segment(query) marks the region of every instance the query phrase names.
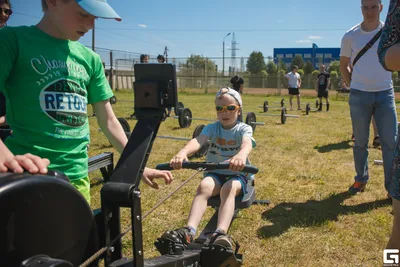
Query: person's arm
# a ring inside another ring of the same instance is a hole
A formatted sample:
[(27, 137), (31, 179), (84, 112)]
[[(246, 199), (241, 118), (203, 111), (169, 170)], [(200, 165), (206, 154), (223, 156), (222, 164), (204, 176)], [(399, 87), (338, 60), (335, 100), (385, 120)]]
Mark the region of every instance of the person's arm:
[(284, 76), (288, 82), (289, 80), (289, 74), (290, 73), (284, 75)]
[(352, 44), (350, 36), (351, 35), (345, 34), (342, 39), (341, 43), (340, 60), (340, 68), (341, 76), (346, 85), (350, 86), (351, 78), (350, 67), (349, 69), (352, 52)]
[(301, 77), (299, 74), (298, 79), (298, 88), (302, 87), (301, 86), (302, 80), (301, 81)]
[[(21, 173), (25, 170), (31, 173), (38, 173), (47, 174), (47, 167), (50, 163), (48, 159), (43, 159), (37, 156), (31, 154), (19, 155), (15, 155), (8, 149), (4, 143), (0, 139), (0, 172), (10, 172)], [(14, 67), (14, 63), (18, 57), (18, 52), (17, 39), (15, 35), (14, 28), (9, 27), (0, 30), (0, 57), (1, 61), (0, 66), (0, 93), (4, 91), (6, 82), (10, 75)], [(3, 116), (0, 120), (6, 119)]]
[(97, 121), (101, 129), (107, 138), (116, 150), (121, 154), (128, 141), (125, 133), (121, 125), (117, 119), (114, 113), (110, 103), (108, 100), (97, 102), (93, 104), (93, 110), (96, 115)]
[(238, 153), (229, 160), (230, 164), (230, 169), (233, 171), (241, 171), (244, 167), (246, 164), (246, 160), (250, 154), (252, 150), (252, 146), (253, 147), (251, 138), (247, 136), (244, 136), (242, 142), (241, 148)]
[(187, 143), (184, 148), (183, 148), (172, 158), (169, 165), (175, 169), (179, 169), (183, 167), (182, 166), (183, 161), (188, 161), (188, 156), (191, 155), (199, 150), (208, 139), (208, 135), (201, 133), (198, 137), (194, 138)]
[[(101, 101), (93, 104), (93, 109), (96, 114), (97, 121), (102, 131), (113, 146), (117, 151), (121, 154), (126, 145), (128, 140), (124, 131), (121, 125), (117, 119), (112, 109), (110, 102), (107, 100), (105, 101)], [(168, 171), (162, 171), (149, 168), (146, 167), (143, 173), (142, 177), (142, 181), (153, 188), (158, 190), (159, 186), (154, 180), (159, 178), (164, 179), (166, 185), (172, 182), (173, 178), (172, 174)]]
[(350, 68), (348, 67), (350, 62), (350, 58), (349, 57), (345, 57), (341, 56), (340, 59), (340, 70), (343, 81), (347, 84), (345, 85), (350, 85), (350, 76), (351, 78), (350, 72)]
[(330, 79), (328, 76), (327, 81), (327, 90), (329, 90), (330, 86)]

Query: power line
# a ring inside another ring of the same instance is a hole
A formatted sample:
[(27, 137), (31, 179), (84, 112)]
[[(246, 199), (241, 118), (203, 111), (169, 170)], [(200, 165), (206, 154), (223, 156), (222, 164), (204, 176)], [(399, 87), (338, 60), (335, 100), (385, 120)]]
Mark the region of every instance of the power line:
[(332, 29), (326, 28), (318, 28), (304, 29), (300, 28), (296, 29), (218, 29), (220, 30), (212, 29), (158, 29), (151, 29), (145, 28), (147, 29), (125, 28), (102, 28), (106, 30), (117, 31), (142, 31), (147, 32), (145, 31), (158, 32), (294, 32), (317, 31), (323, 31), (327, 32), (338, 31), (345, 31), (349, 29), (331, 28)]
[(16, 14), (24, 16), (36, 18), (40, 19), (42, 18), (34, 15), (32, 15), (19, 12), (17, 12), (13, 11), (13, 14)]

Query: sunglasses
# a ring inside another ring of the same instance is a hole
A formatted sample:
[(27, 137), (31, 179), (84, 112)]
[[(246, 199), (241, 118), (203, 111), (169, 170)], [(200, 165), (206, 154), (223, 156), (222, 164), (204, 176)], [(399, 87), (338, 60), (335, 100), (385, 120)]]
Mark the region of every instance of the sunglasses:
[(0, 8), (0, 11), (5, 12), (3, 13), (9, 16), (12, 15), (13, 11), (10, 9), (4, 8)]
[(240, 107), (241, 106), (235, 105), (231, 104), (233, 105), (221, 106), (216, 106), (216, 110), (218, 113), (226, 111), (226, 112), (230, 113), (235, 111), (239, 109)]

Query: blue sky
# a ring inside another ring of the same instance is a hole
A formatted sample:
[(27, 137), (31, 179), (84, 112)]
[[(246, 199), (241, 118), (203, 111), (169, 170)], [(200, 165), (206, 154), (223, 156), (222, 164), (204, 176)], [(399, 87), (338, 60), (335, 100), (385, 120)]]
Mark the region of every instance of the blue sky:
[[(162, 54), (166, 45), (169, 50), (168, 57), (186, 57), (192, 54), (197, 54), (209, 57), (222, 57), (222, 44), (224, 36), (230, 32), (235, 34), (237, 45), (237, 57), (248, 57), (252, 51), (261, 51), (264, 56), (273, 56), (273, 47), (310, 47), (314, 41), (319, 47), (340, 47), (341, 38), (346, 30), (362, 21), (361, 9), (359, 0), (324, 0), (320, 1), (310, 0), (288, 0), (282, 1), (266, 0), (232, 1), (218, 0), (200, 0), (196, 1), (184, 0), (146, 0), (142, 1), (132, 0), (107, 0), (122, 18), (122, 22), (100, 19), (96, 21), (96, 47), (150, 54), (153, 55)], [(14, 13), (8, 22), (8, 26), (32, 25), (38, 22), (42, 14), (39, 0), (12, 0)], [(230, 56), (230, 51), (232, 34), (225, 39), (225, 56)], [(79, 41), (86, 45), (93, 44), (90, 32)], [(384, 7), (381, 17), (382, 22), (386, 17), (389, 0), (382, 0)]]

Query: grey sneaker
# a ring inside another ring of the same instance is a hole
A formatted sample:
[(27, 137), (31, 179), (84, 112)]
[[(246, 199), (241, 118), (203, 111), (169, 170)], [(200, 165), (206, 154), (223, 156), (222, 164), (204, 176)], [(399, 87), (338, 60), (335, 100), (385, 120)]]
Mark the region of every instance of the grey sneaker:
[[(222, 246), (229, 249), (233, 249), (234, 242), (233, 240), (229, 235), (225, 234), (214, 234), (211, 238), (211, 240), (214, 240), (210, 243)], [(213, 236), (216, 235), (216, 237)]]

